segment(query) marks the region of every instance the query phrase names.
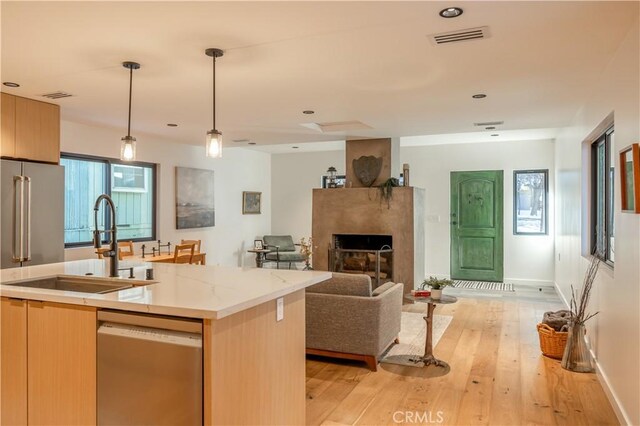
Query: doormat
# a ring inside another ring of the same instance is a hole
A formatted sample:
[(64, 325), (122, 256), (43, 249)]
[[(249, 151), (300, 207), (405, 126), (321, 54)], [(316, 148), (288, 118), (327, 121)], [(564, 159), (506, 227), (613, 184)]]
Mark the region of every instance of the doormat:
[[(392, 345), (380, 358), (380, 363), (395, 364), (416, 367), (424, 367), (422, 362), (416, 363), (410, 360), (423, 356), (425, 350), (426, 334), (426, 322), (423, 313), (402, 312), (401, 323), (401, 330), (399, 336), (400, 343)], [(434, 315), (432, 329), (432, 345), (434, 349), (452, 320), (453, 316), (438, 315)]]
[(472, 281), (454, 280), (454, 288), (478, 289), (485, 290), (495, 290), (500, 291), (515, 292), (514, 287), (512, 283), (488, 282)]

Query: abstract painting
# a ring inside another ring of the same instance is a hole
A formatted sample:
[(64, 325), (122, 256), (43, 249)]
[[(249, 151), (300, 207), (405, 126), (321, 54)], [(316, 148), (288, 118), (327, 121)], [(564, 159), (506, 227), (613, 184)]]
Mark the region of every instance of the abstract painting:
[(176, 229), (183, 229), (209, 227), (215, 226), (214, 191), (214, 171), (210, 170), (181, 167), (176, 167)]
[(243, 214), (261, 214), (261, 192), (253, 192), (243, 191), (243, 206), (242, 210)]

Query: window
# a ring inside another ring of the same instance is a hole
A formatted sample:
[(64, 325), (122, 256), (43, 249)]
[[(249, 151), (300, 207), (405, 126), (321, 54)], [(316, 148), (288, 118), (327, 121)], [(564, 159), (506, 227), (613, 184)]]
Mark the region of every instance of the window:
[(614, 130), (612, 126), (591, 145), (592, 160), (591, 171), (593, 181), (591, 198), (592, 210), (591, 232), (592, 236), (592, 248), (591, 252), (609, 264), (613, 264), (615, 259), (614, 230), (614, 176), (615, 168), (614, 141)]
[(527, 170), (525, 171), (514, 171), (514, 234), (533, 235), (544, 235), (548, 234), (548, 170)]
[[(94, 204), (99, 195), (105, 193), (111, 196), (116, 206), (116, 219), (118, 230), (118, 241), (142, 241), (155, 239), (155, 215), (156, 165), (147, 163), (123, 163), (118, 160), (69, 154), (61, 154), (61, 163), (65, 168), (65, 247), (91, 245), (94, 226)], [(110, 226), (108, 210), (102, 205), (98, 218), (98, 226), (102, 229)]]

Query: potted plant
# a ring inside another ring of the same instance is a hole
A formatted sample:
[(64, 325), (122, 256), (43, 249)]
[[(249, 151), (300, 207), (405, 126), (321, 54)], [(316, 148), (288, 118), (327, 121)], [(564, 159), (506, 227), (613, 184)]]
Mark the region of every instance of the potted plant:
[(454, 287), (454, 283), (452, 280), (444, 278), (439, 279), (439, 278), (432, 276), (428, 277), (430, 278), (424, 280), (421, 285), (421, 289), (425, 290), (427, 286), (431, 288), (431, 298), (435, 300), (440, 300), (442, 293), (442, 289), (447, 286), (451, 286)]

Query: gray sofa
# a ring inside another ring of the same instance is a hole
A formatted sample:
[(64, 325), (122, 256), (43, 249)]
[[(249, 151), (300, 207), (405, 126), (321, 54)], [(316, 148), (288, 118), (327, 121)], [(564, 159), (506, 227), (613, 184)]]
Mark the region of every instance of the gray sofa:
[(388, 282), (372, 291), (371, 279), (368, 275), (337, 273), (333, 273), (332, 278), (310, 287), (306, 291), (306, 345), (308, 354), (327, 356), (365, 361), (371, 370), (376, 371), (379, 356), (396, 340), (400, 331), (403, 293), (403, 284)]

